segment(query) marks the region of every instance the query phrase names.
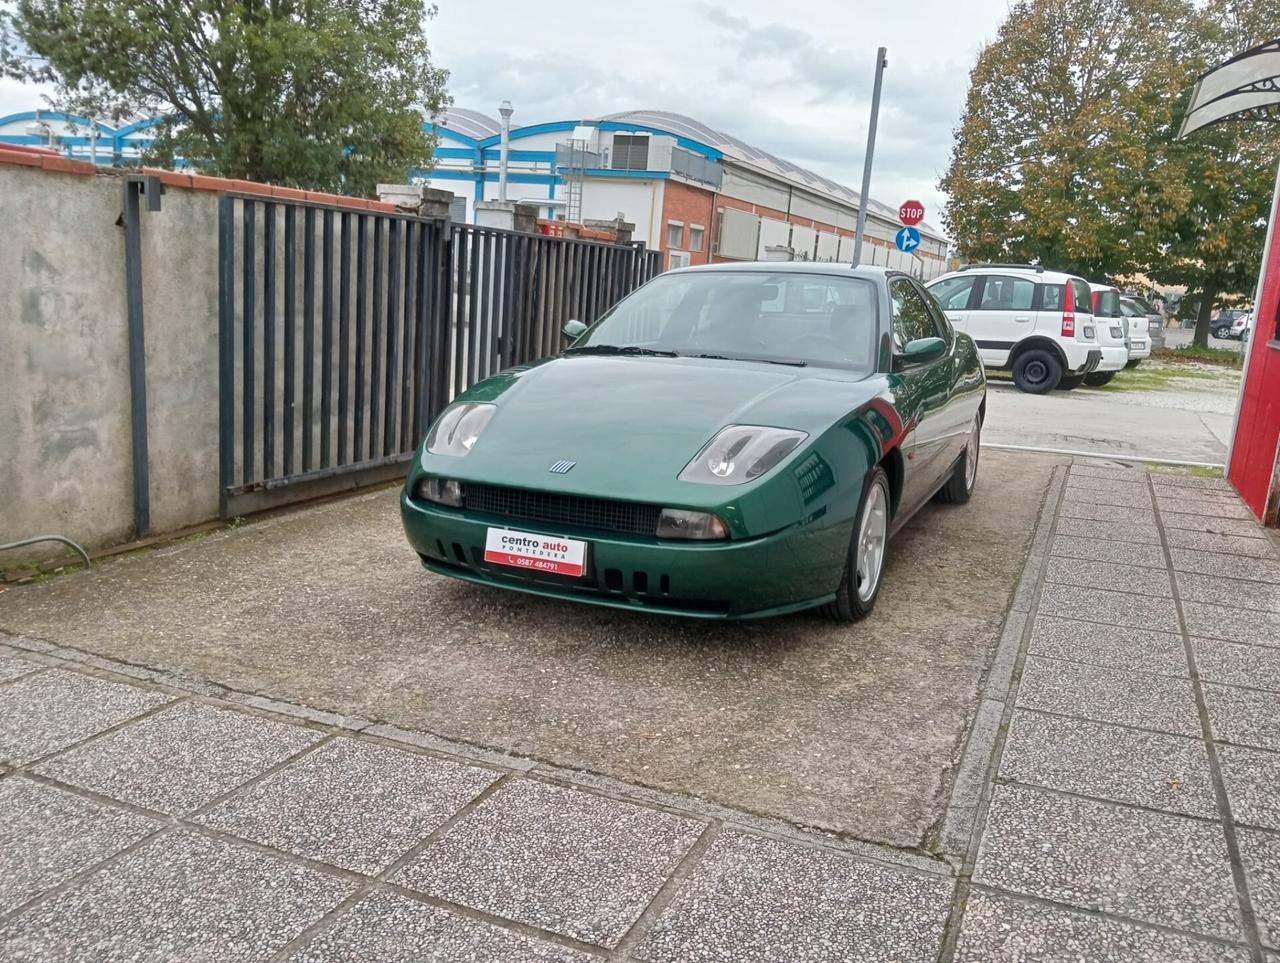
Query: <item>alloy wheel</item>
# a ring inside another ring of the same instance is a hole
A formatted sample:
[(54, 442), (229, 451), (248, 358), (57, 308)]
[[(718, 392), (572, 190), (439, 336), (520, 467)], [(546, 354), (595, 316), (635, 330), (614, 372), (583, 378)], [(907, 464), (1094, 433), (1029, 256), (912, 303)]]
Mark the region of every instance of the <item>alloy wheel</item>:
[(882, 482), (876, 482), (868, 493), (860, 522), (856, 553), (857, 589), (859, 599), (866, 603), (874, 596), (881, 577), (887, 537), (888, 503), (887, 492)]

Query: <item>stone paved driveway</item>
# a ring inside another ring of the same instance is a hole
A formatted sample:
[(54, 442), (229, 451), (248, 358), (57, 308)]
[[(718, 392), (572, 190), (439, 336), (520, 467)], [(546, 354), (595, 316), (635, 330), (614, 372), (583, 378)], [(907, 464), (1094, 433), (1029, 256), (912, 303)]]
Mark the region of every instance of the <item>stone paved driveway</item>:
[(0, 648), (0, 960), (635, 961), (1256, 961), (1280, 955), (1280, 752), (1280, 555), (1220, 481), (1079, 463), (1057, 473), (974, 720), (936, 853), (909, 852), (796, 829), (787, 824), (459, 743), (225, 691), (31, 639), (8, 637)]

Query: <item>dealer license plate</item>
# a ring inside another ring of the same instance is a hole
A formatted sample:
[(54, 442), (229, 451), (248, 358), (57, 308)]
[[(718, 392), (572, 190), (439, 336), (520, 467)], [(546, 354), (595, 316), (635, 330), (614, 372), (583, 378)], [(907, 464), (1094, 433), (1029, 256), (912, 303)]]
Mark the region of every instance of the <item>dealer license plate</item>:
[(489, 563), (581, 578), (584, 573), (587, 542), (502, 528), (488, 528), (484, 558)]

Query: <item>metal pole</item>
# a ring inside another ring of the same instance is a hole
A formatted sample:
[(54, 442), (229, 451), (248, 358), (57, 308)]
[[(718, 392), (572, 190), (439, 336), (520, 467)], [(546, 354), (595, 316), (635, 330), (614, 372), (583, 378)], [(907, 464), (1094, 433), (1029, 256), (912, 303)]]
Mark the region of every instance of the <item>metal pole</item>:
[(503, 101), (499, 109), (502, 120), (499, 165), (499, 201), (503, 203), (507, 201), (508, 166), (510, 121), (513, 111), (513, 107), (509, 101)]
[(142, 273), (142, 259), (140, 241), (140, 195), (144, 187), (140, 181), (127, 180), (124, 185), (125, 268), (131, 412), (132, 471), (135, 531), (138, 538), (147, 535), (150, 529), (148, 445)]
[(877, 53), (877, 59), (867, 143), (860, 196), (852, 265), (860, 265), (866, 220), (871, 173), (882, 85), (883, 72), (887, 64), (885, 47), (879, 47)]

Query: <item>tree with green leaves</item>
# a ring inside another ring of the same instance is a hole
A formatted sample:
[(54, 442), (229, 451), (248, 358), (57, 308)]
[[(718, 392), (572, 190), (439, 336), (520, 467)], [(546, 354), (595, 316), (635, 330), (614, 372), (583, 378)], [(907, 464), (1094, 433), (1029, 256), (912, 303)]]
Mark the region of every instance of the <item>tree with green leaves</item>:
[(402, 181), (410, 168), (429, 168), (435, 143), (421, 122), (446, 107), (446, 72), (432, 64), (424, 27), (436, 9), (421, 0), (30, 0), (18, 0), (8, 14), (0, 14), (0, 68), (13, 77), (55, 83), (54, 107), (113, 122), (142, 116), (163, 115), (149, 159), (162, 164), (181, 158), (203, 172), (300, 187), (368, 195), (379, 181)]
[(1200, 10), (1184, 0), (1023, 0), (1013, 6), (996, 39), (979, 55), (943, 188), (951, 197), (945, 220), (963, 258), (1035, 261), (1101, 280), (1143, 274), (1162, 285), (1183, 284), (1202, 307), (1196, 342), (1205, 342), (1212, 305), (1223, 294), (1252, 294), (1280, 136), (1258, 124), (1213, 129), (1180, 142), (1174, 139), (1197, 74), (1250, 45), (1250, 35), (1280, 24), (1280, 0), (1214, 0)]

